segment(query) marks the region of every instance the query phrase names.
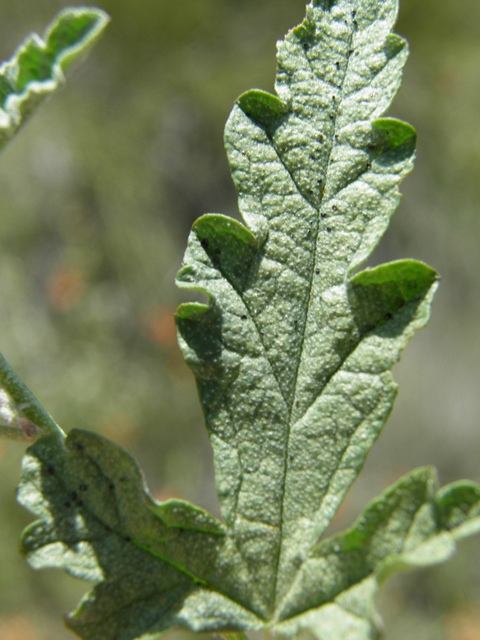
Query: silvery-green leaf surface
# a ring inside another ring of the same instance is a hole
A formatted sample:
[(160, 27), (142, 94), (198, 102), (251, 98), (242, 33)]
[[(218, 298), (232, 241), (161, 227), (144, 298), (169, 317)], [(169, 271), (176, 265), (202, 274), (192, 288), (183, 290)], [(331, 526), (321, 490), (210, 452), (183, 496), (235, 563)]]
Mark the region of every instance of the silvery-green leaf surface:
[(256, 89), (239, 97), (226, 126), (225, 142), (245, 225), (216, 213), (204, 216), (194, 223), (178, 285), (207, 294), (209, 304), (185, 303), (177, 312), (179, 342), (196, 378), (214, 455), (217, 487), (224, 524), (183, 500), (156, 504), (145, 490), (140, 472), (126, 452), (99, 436), (75, 430), (65, 439), (54, 435), (41, 439), (27, 451), (18, 500), (40, 518), (25, 531), (21, 548), (34, 568), (53, 566), (97, 583), (66, 622), (83, 640), (129, 640), (153, 637), (174, 626), (199, 631), (237, 632), (266, 629), (288, 637), (307, 629), (321, 640), (365, 640), (378, 637), (379, 625), (372, 601), (379, 584), (392, 572), (441, 562), (453, 554), (457, 540), (480, 529), (480, 487), (466, 481), (438, 490), (432, 469), (419, 469), (403, 479), (368, 506), (353, 528), (328, 540), (322, 536), (390, 414), (397, 388), (389, 371), (414, 332), (426, 324), (437, 279), (434, 269), (410, 259), (355, 272), (377, 245), (399, 203), (398, 184), (412, 168), (416, 134), (408, 124), (383, 116), (398, 88), (407, 53), (406, 42), (391, 33), (398, 6), (394, 0), (318, 0), (308, 5), (306, 20), (278, 44), (277, 96)]
[(186, 304), (177, 311), (181, 347), (196, 377), (214, 453), (218, 493), (225, 519), (235, 536), (250, 569), (248, 584), (256, 584), (255, 611), (268, 618), (289, 590), (303, 558), (328, 525), (349, 486), (357, 476), (390, 411), (397, 390), (389, 371), (414, 331), (426, 323), (437, 274), (427, 266), (409, 260), (351, 276), (354, 269), (371, 254), (399, 203), (398, 183), (412, 168), (416, 132), (408, 125), (394, 119), (380, 119), (399, 86), (407, 51), (406, 42), (390, 33), (396, 17), (397, 2), (340, 0), (309, 4), (305, 21), (278, 44), (277, 97), (255, 90), (240, 96), (226, 126), (225, 141), (241, 212), (249, 228), (219, 215), (204, 216), (195, 223), (178, 281), (181, 286), (206, 292), (212, 300), (208, 309)]
[(63, 10), (46, 29), (43, 39), (33, 33), (17, 50), (12, 58), (0, 67), (0, 148), (10, 140), (19, 128), (32, 114), (46, 98), (65, 83), (65, 74), (71, 65), (93, 45), (103, 31), (109, 20), (108, 16), (100, 9), (80, 7)]

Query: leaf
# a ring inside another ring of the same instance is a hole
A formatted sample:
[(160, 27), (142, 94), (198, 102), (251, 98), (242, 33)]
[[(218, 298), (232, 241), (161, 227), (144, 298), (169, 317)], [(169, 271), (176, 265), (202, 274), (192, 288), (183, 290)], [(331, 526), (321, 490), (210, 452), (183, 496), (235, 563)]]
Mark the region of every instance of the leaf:
[(410, 125), (382, 116), (399, 87), (407, 52), (406, 42), (391, 32), (398, 8), (395, 0), (317, 0), (308, 5), (306, 18), (278, 47), (277, 97), (256, 89), (239, 97), (226, 126), (225, 143), (245, 225), (216, 213), (204, 216), (194, 223), (178, 285), (207, 295), (209, 304), (187, 303), (177, 310), (179, 342), (196, 379), (214, 455), (217, 488), (225, 525), (185, 501), (155, 503), (145, 490), (139, 470), (129, 456), (113, 443), (82, 430), (41, 439), (27, 451), (18, 500), (40, 518), (25, 531), (21, 547), (32, 567), (62, 567), (74, 575), (97, 583), (66, 622), (83, 640), (128, 640), (151, 637), (173, 627), (229, 633), (265, 629), (288, 636), (307, 630), (322, 640), (336, 638), (361, 640), (378, 636), (378, 621), (372, 601), (379, 584), (392, 572), (441, 562), (453, 554), (457, 540), (480, 529), (480, 487), (464, 481), (438, 490), (432, 469), (417, 469), (368, 506), (352, 529), (326, 540), (322, 536), (390, 414), (397, 388), (389, 371), (413, 333), (427, 322), (438, 275), (432, 268), (413, 260), (403, 260), (354, 273), (378, 243), (400, 201), (397, 185), (412, 168), (416, 134)]
[(89, 49), (98, 38), (109, 21), (107, 14), (98, 9), (83, 8), (71, 9), (60, 12), (52, 23), (47, 27), (43, 39), (33, 33), (17, 50), (13, 57), (0, 67), (0, 149), (7, 143), (21, 126), (50, 94), (65, 83), (65, 74), (72, 64)]
[[(379, 119), (398, 89), (407, 52), (406, 42), (390, 32), (396, 17), (396, 2), (343, 2), (309, 4), (305, 21), (278, 45), (277, 98), (256, 90), (240, 97), (226, 126), (225, 141), (241, 212), (250, 229), (220, 216), (208, 216), (195, 222), (178, 284), (207, 293), (212, 303), (208, 309), (182, 306), (178, 313), (179, 340), (197, 383), (215, 456), (217, 488), (226, 522), (233, 531), (251, 572), (247, 582), (258, 584), (256, 610), (268, 619), (288, 592), (305, 554), (326, 528), (352, 482), (358, 474), (391, 409), (396, 389), (389, 371), (414, 331), (425, 324), (437, 278), (433, 269), (410, 260), (352, 276), (353, 270), (371, 254), (399, 203), (398, 184), (411, 169), (416, 134), (410, 126), (393, 119)], [(233, 245), (242, 247), (244, 259), (231, 258)], [(260, 539), (263, 558), (257, 557)]]

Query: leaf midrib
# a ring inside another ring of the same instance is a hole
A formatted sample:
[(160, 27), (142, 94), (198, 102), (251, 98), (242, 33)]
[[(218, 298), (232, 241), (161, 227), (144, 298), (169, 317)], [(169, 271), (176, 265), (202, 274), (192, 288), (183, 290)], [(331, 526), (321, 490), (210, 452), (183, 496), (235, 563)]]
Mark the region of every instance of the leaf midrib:
[[(275, 568), (274, 597), (274, 611), (278, 606), (279, 591), (278, 593), (279, 571), (281, 564), (284, 536), (284, 516), (285, 493), (289, 471), (289, 453), (291, 432), (293, 426), (292, 422), (293, 410), (297, 393), (298, 379), (301, 364), (304, 357), (304, 348), (312, 294), (313, 282), (318, 253), (318, 242), (320, 230), (320, 209), (324, 202), (324, 197), (327, 192), (332, 155), (335, 145), (339, 111), (345, 97), (344, 86), (350, 65), (351, 55), (349, 55), (341, 83), (340, 99), (335, 107), (335, 116), (332, 137), (332, 142), (326, 164), (324, 190), (321, 195), (318, 207), (310, 203), (317, 213), (314, 245), (315, 249), (312, 261), (308, 294), (306, 298), (306, 306), (298, 360), (296, 366), (292, 397), (289, 409), (287, 428), (287, 435), (284, 459), (284, 473), (281, 491), (280, 526), (277, 560)], [(319, 397), (328, 382), (343, 365), (344, 359), (325, 381), (315, 400)], [(308, 51), (303, 51), (312, 75), (316, 78), (323, 81), (316, 73), (308, 56)], [(279, 159), (290, 174), (279, 152), (276, 148), (271, 138), (267, 134)], [(347, 50), (351, 50), (354, 37), (354, 31), (352, 28)], [(295, 186), (304, 199), (308, 200), (294, 181)], [(303, 416), (307, 412), (313, 401), (305, 409)], [(299, 567), (303, 566), (303, 560)]]

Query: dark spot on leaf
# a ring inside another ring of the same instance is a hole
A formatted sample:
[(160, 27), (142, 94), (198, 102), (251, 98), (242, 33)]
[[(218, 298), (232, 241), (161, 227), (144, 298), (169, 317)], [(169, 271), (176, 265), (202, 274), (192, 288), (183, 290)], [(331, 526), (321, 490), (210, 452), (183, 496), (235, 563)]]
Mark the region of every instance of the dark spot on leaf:
[(392, 319), (393, 315), (391, 313), (387, 313), (386, 315), (386, 319), (388, 320)]
[(295, 402), (295, 406), (298, 408), (300, 405), (300, 401), (298, 400)]
[(292, 462), (295, 458), (295, 456), (294, 455), (290, 455), (289, 457), (289, 461)]
[(367, 146), (368, 149), (371, 150), (375, 150), (376, 146), (375, 144), (371, 143), (370, 142)]
[(84, 446), (81, 443), (77, 443), (76, 442), (75, 447), (77, 450), (78, 451), (82, 451), (84, 450)]
[(333, 211), (336, 212), (338, 211), (338, 207), (337, 205), (333, 205), (332, 208)]
[(358, 27), (358, 22), (355, 20), (353, 20), (353, 25), (355, 28), (356, 30)]
[(327, 214), (323, 211), (321, 213), (321, 217), (324, 218), (325, 218)]
[(316, 160), (316, 158), (315, 154), (311, 153), (313, 154), (310, 154), (310, 158), (313, 160)]
[(318, 276), (320, 273), (320, 269), (316, 268), (318, 269), (315, 269), (315, 272)]
[(366, 170), (370, 170), (372, 165), (371, 164), (370, 162), (366, 164)]
[(243, 321), (247, 320), (247, 316), (246, 315), (242, 315), (241, 318), (242, 322)]
[(78, 501), (77, 499), (77, 506), (81, 507), (81, 505), (82, 507), (84, 503), (83, 502), (80, 498)]
[(334, 114), (331, 114), (330, 112), (329, 116), (331, 120), (334, 120), (334, 116), (335, 118)]
[(47, 469), (47, 472), (51, 475), (55, 475), (55, 467), (53, 465), (49, 465)]
[(115, 486), (113, 482), (109, 484), (109, 490), (113, 491), (115, 488)]
[(353, 48), (352, 50), (351, 48), (348, 53), (349, 56), (351, 56), (354, 52)]
[(318, 141), (322, 143), (324, 140), (324, 136), (321, 134), (319, 134), (318, 139)]
[(310, 48), (308, 43), (304, 43), (303, 46), (304, 50), (306, 51)]
[(330, 233), (332, 231), (330, 227), (326, 227), (327, 232)]
[(182, 527), (178, 527), (178, 531), (182, 533), (185, 532), (185, 528)]
[(352, 18), (355, 18), (356, 16), (357, 12), (356, 10), (352, 10)]
[(335, 64), (338, 70), (340, 67), (340, 62), (338, 61), (336, 61)]
[(88, 489), (88, 485), (85, 483), (81, 483), (79, 486), (79, 491), (87, 491)]
[(339, 136), (337, 135), (334, 136), (336, 142), (340, 141), (339, 140)]
[(317, 181), (319, 185), (321, 185), (323, 181), (322, 177), (321, 179), (320, 177)]
[(201, 239), (201, 245), (206, 251), (209, 247), (209, 243), (208, 239)]
[(78, 497), (78, 493), (76, 491), (72, 491), (71, 494), (71, 498), (74, 502)]
[(71, 508), (72, 505), (71, 504), (69, 501), (67, 501), (64, 503), (64, 507), (67, 508)]
[(131, 537), (129, 536), (125, 536), (124, 540), (127, 542), (130, 542), (131, 541)]

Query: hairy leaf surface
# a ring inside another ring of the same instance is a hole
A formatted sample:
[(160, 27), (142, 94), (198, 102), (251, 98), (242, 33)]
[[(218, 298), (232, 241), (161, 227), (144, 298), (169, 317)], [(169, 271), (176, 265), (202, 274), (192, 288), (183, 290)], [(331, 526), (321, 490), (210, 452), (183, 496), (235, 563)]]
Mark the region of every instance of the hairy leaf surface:
[(195, 376), (214, 455), (217, 487), (224, 523), (182, 500), (157, 504), (146, 492), (137, 465), (119, 447), (96, 435), (74, 430), (66, 439), (54, 435), (41, 439), (27, 451), (18, 500), (40, 518), (23, 533), (22, 550), (33, 567), (55, 566), (97, 583), (67, 622), (85, 640), (129, 640), (153, 637), (171, 627), (227, 632), (267, 629), (288, 636), (306, 629), (321, 639), (365, 640), (378, 637), (378, 620), (372, 603), (378, 585), (392, 572), (441, 562), (453, 554), (457, 540), (480, 530), (480, 487), (463, 481), (438, 491), (435, 474), (430, 468), (415, 470), (370, 504), (350, 530), (325, 540), (324, 533), (390, 413), (397, 389), (390, 372), (411, 335), (427, 322), (438, 275), (432, 268), (413, 260), (403, 260), (356, 272), (377, 245), (400, 201), (398, 184), (412, 168), (416, 134), (410, 125), (383, 116), (398, 89), (407, 53), (406, 41), (391, 33), (397, 14), (397, 0), (317, 0), (308, 5), (306, 19), (278, 44), (277, 96), (255, 89), (239, 97), (226, 126), (225, 143), (245, 225), (219, 214), (207, 214), (194, 223), (178, 285), (207, 295), (209, 304), (187, 303), (177, 310), (179, 342)]

